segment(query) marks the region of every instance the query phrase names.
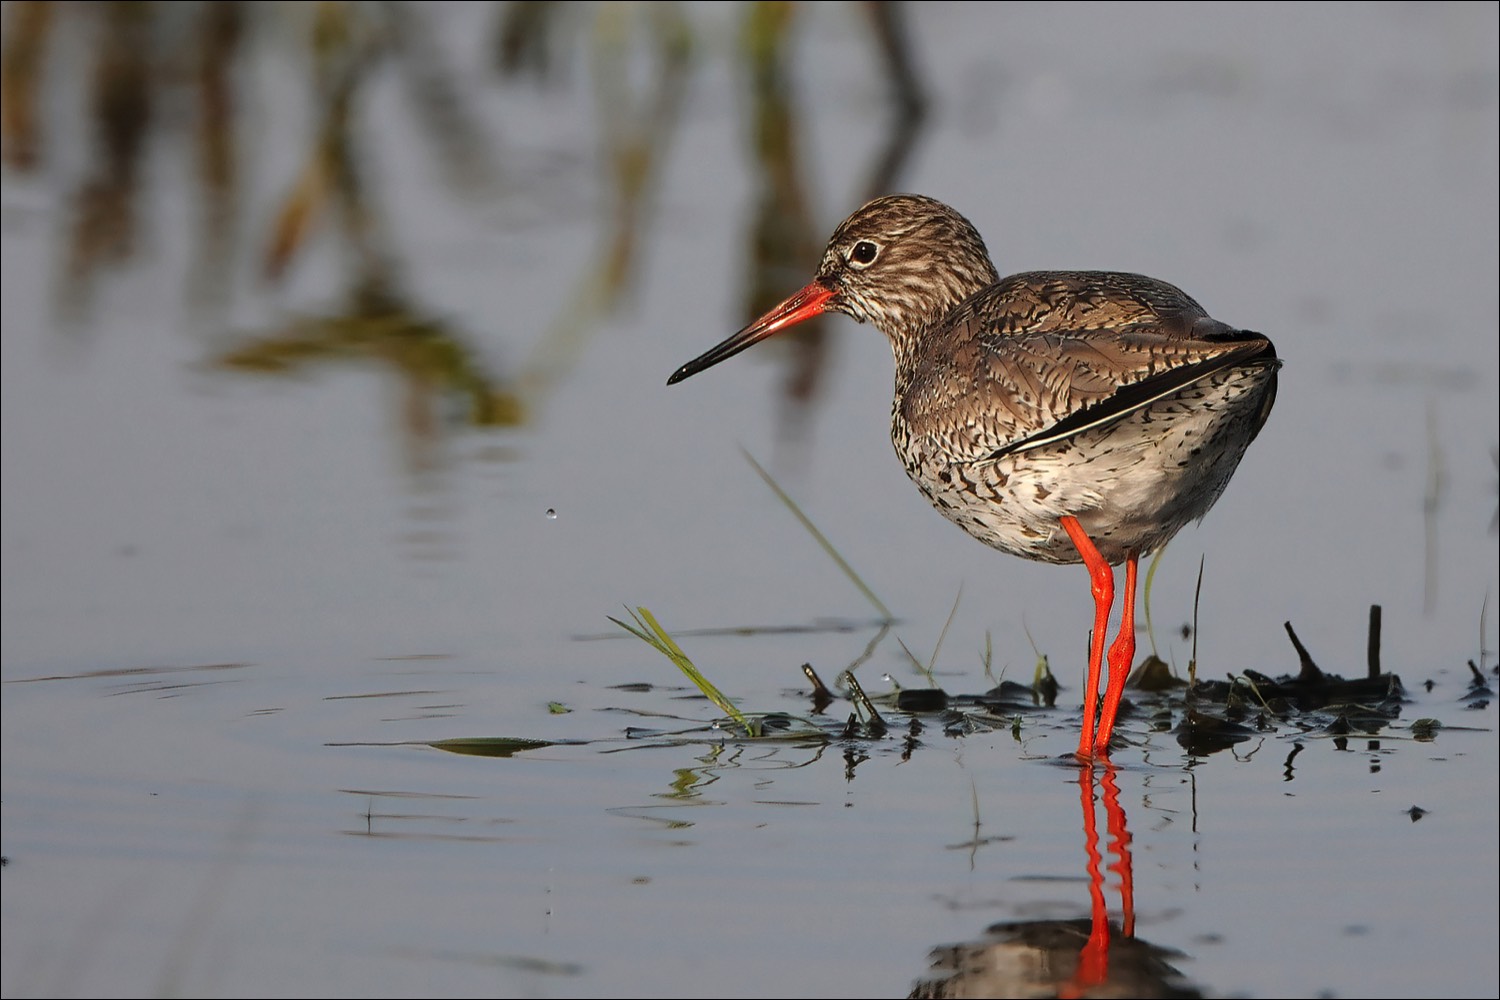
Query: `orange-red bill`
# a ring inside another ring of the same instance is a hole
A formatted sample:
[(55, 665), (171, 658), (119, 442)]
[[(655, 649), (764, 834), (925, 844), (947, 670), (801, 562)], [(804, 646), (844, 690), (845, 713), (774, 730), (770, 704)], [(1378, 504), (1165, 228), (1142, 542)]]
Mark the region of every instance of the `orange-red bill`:
[(733, 356), (764, 339), (789, 327), (823, 313), (835, 291), (818, 282), (814, 281), (771, 309), (761, 317), (708, 351), (679, 368), (669, 378), (667, 384), (674, 384)]

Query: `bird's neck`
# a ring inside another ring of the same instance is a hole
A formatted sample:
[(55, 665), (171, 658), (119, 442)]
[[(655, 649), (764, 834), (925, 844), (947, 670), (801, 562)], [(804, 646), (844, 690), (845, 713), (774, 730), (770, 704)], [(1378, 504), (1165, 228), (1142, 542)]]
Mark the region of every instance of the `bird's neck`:
[(945, 349), (936, 344), (949, 341), (947, 316), (924, 326), (889, 335), (894, 364), (894, 387), (897, 399), (907, 394), (915, 382), (935, 376), (934, 366), (940, 368), (947, 367), (952, 361)]
[(923, 330), (919, 329), (905, 330), (887, 333), (894, 360), (896, 388), (899, 392), (912, 381), (919, 361), (919, 346), (922, 341)]
[(898, 389), (909, 382), (924, 359), (933, 340), (942, 337), (970, 299), (998, 282), (997, 272), (987, 258), (976, 257), (969, 266), (951, 268), (943, 281), (932, 281), (916, 285), (905, 308), (878, 317), (876, 323), (891, 343), (895, 364)]

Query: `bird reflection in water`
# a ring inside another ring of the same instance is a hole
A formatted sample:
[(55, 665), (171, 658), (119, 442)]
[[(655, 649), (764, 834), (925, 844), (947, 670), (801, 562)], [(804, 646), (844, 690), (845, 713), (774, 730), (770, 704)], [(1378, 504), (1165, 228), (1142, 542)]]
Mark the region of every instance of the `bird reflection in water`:
[[(1114, 769), (1085, 766), (1078, 771), (1090, 897), (1089, 919), (1009, 921), (990, 926), (979, 941), (935, 948), (931, 955), (930, 978), (919, 981), (908, 995), (913, 998), (1006, 997), (1198, 997), (1202, 995), (1170, 961), (1183, 955), (1135, 938), (1131, 842)], [(1121, 914), (1118, 922), (1110, 922), (1105, 890), (1106, 875), (1099, 843), (1096, 780), (1103, 789), (1102, 801), (1111, 862), (1107, 869), (1118, 882)]]

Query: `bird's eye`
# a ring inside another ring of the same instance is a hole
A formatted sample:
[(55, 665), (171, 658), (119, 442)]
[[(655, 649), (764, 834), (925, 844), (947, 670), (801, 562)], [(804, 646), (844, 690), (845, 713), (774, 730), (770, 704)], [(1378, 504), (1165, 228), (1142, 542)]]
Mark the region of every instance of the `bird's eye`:
[(878, 245), (868, 240), (861, 240), (854, 245), (850, 251), (849, 256), (850, 263), (857, 267), (865, 267), (874, 262), (878, 255), (880, 249)]

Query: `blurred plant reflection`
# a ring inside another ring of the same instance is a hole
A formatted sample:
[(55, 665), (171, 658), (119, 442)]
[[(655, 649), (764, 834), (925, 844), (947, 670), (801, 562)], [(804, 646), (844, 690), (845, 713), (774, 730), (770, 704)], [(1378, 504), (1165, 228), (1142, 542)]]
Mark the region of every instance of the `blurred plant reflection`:
[(91, 172), (75, 193), (70, 256), (66, 269), (68, 283), (78, 289), (77, 301), (87, 302), (89, 279), (101, 265), (121, 263), (130, 256), (136, 241), (136, 201), (143, 148), (151, 122), (150, 9), (142, 3), (111, 3), (103, 6), (93, 69), (91, 103), (95, 127), (96, 152)]
[(402, 389), (400, 411), (409, 470), (417, 474), (441, 464), (440, 439), (447, 423), (480, 427), (512, 426), (521, 423), (525, 414), (520, 400), (512, 391), (493, 382), (460, 337), (438, 320), (418, 315), (386, 285), (375, 282), (356, 288), (346, 311), (338, 314), (297, 318), (276, 330), (261, 333), (217, 359), (222, 367), (243, 372), (280, 375), (295, 374), (314, 364), (376, 361), (395, 374)]
[(384, 217), (363, 176), (355, 105), (370, 74), (390, 49), (405, 54), (419, 119), (447, 169), (446, 177), (461, 193), (477, 191), (488, 171), (482, 140), (445, 68), (441, 51), (430, 41), (421, 18), (403, 6), (392, 6), (384, 20), (374, 20), (360, 5), (320, 3), (312, 25), (316, 135), (297, 178), (276, 217), (264, 265), (268, 278), (280, 280), (323, 216), (335, 216), (343, 242), (354, 251), (353, 286), (345, 311), (323, 317), (294, 319), (290, 324), (242, 336), (242, 344), (219, 358), (226, 369), (290, 374), (313, 362), (377, 360), (394, 372), (403, 388), (399, 412), (409, 470), (419, 474), (441, 464), (440, 440), (450, 424), (485, 427), (518, 425), (526, 414), (515, 391), (487, 374), (472, 345), (445, 323), (425, 317), (401, 289), (398, 259)]
[(9, 5), (0, 64), (0, 135), (3, 139), (3, 159), (6, 166), (18, 170), (28, 170), (38, 162), (40, 141), (40, 125), (36, 115), (43, 54), (52, 26), (56, 5), (35, 0), (20, 0)]
[(226, 303), (230, 287), (226, 279), (239, 223), (236, 202), (239, 181), (238, 150), (234, 128), (236, 105), (232, 76), (244, 34), (244, 10), (238, 1), (207, 4), (198, 27), (197, 63), (194, 68), (199, 112), (197, 127), (197, 166), (203, 201), (200, 237), (202, 250), (195, 256), (188, 284), (193, 303), (210, 316)]
[(497, 23), (494, 53), (496, 67), (502, 75), (509, 77), (530, 76), (538, 80), (547, 80), (555, 71), (553, 38), (561, 31), (563, 18), (578, 9), (575, 5), (562, 4), (545, 0), (516, 0), (506, 6)]
[[(822, 249), (821, 226), (816, 223), (804, 182), (797, 113), (798, 103), (788, 47), (796, 15), (796, 5), (782, 1), (751, 4), (744, 26), (744, 41), (752, 101), (751, 143), (758, 174), (759, 190), (748, 236), (750, 243), (746, 314), (758, 317), (785, 296), (787, 288), (799, 287)], [(819, 317), (803, 324), (785, 338), (790, 352), (783, 388), (788, 406), (783, 414), (782, 439), (801, 437), (806, 404), (815, 396), (827, 354), (826, 323)]]
[[(487, 374), (465, 337), (422, 316), (420, 290), (402, 291), (402, 234), (394, 231), (370, 174), (372, 155), (391, 143), (390, 123), (361, 113), (376, 81), (394, 79), (408, 92), (414, 126), (447, 188), (472, 200), (493, 193), (492, 135), (471, 106), (476, 95), (458, 76), (434, 29), (457, 9), (447, 5), (324, 3), (290, 6), (227, 2), (188, 6), (123, 1), (61, 6), (25, 0), (6, 5), (0, 117), (6, 169), (37, 173), (46, 163), (50, 133), (67, 131), (45, 113), (68, 104), (53, 97), (58, 79), (83, 79), (90, 150), (71, 192), (56, 291), (59, 313), (71, 329), (89, 328), (98, 281), (137, 252), (148, 206), (148, 152), (185, 117), (189, 125), (197, 220), (185, 294), (196, 328), (220, 329), (238, 284), (233, 269), (248, 258), (272, 287), (286, 282), (325, 233), (349, 253), (344, 289), (323, 289), (321, 295), (349, 305), (323, 318), (301, 317), (215, 339), (216, 362), (233, 371), (287, 373), (306, 365), (375, 357), (396, 366), (407, 389), (403, 423), (413, 442), (444, 431), (441, 399), (462, 398), (461, 420), (479, 428), (521, 423), (573, 366), (594, 330), (629, 299), (649, 241), (655, 201), (693, 75), (697, 38), (683, 5), (669, 2), (591, 7), (525, 2), (494, 6), (491, 64), (501, 79), (551, 79), (580, 39), (588, 48), (605, 196), (597, 254), (585, 264), (555, 318), (508, 382)], [(740, 38), (750, 96), (750, 143), (758, 179), (750, 238), (749, 312), (755, 313), (816, 261), (823, 220), (806, 188), (793, 50), (801, 13), (793, 2), (756, 2), (743, 6)], [(305, 45), (308, 76), (292, 90), (303, 95), (310, 128), (290, 173), (280, 178), (251, 178), (249, 165), (264, 161), (240, 134), (271, 91), (254, 83), (264, 49), (290, 38)], [(925, 106), (908, 47), (900, 4), (856, 4), (890, 85), (892, 122), (863, 192), (838, 199), (841, 206), (889, 188), (906, 162)], [(801, 435), (806, 407), (817, 395), (826, 354), (822, 331), (811, 327), (790, 356), (783, 437)], [(246, 225), (244, 202), (268, 180), (277, 194), (263, 226)], [(61, 77), (48, 61), (84, 59), (88, 70)]]
[[(607, 189), (599, 253), (584, 268), (565, 307), (524, 363), (520, 383), (529, 398), (542, 398), (574, 364), (589, 335), (631, 292), (654, 203), (652, 199), (665, 152), (669, 149), (686, 93), (694, 42), (690, 27), (677, 4), (658, 3), (641, 6), (606, 4), (597, 9), (592, 40), (591, 65), (601, 138), (600, 160)], [(639, 31), (650, 50), (652, 73), (644, 86), (632, 85), (632, 44)], [(554, 22), (543, 16), (524, 22), (531, 31), (546, 31)]]
[[(400, 68), (416, 113), (412, 118), (427, 138), (446, 181), (457, 194), (472, 196), (485, 192), (492, 171), (487, 140), (469, 108), (462, 89), (455, 83), (444, 52), (430, 35), (426, 17), (400, 3), (381, 7), (379, 16), (359, 4), (319, 3), (310, 30), (314, 68), (312, 89), (317, 135), (297, 177), (276, 218), (264, 266), (269, 277), (280, 278), (321, 217), (334, 211), (344, 241), (356, 251), (360, 280), (384, 279), (396, 260), (378, 203), (371, 198), (361, 167), (367, 159), (359, 142), (362, 132), (355, 112), (376, 71), (390, 62)], [(382, 138), (378, 126), (373, 138)]]

